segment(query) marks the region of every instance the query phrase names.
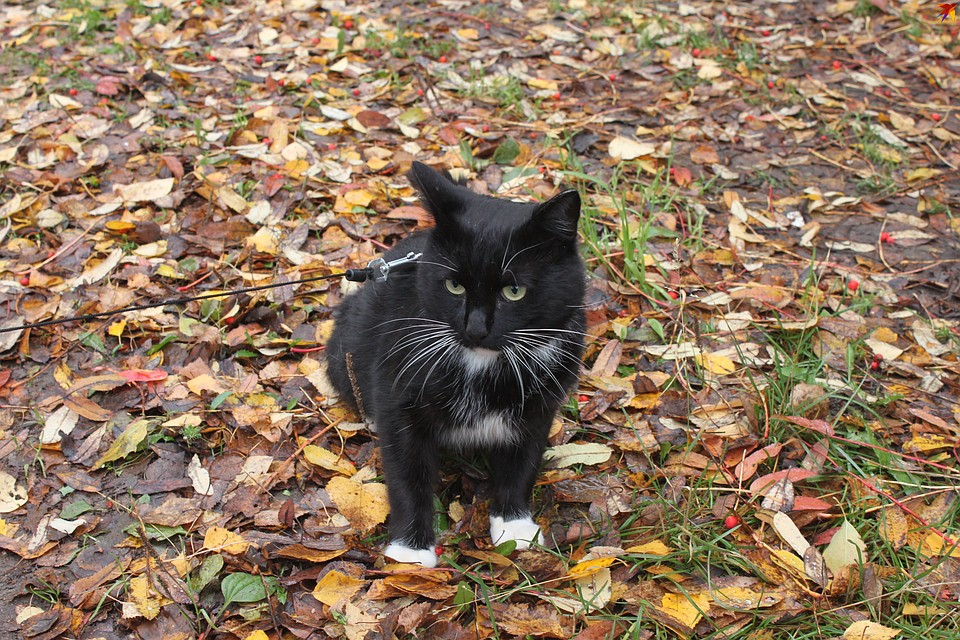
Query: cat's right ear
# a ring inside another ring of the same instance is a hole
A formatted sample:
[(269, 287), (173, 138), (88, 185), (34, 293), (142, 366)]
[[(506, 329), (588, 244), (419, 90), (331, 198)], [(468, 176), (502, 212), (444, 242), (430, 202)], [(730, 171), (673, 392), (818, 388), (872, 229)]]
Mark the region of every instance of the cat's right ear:
[(411, 170), (408, 174), (408, 178), (420, 195), (421, 202), (439, 225), (448, 219), (463, 207), (462, 189), (441, 173), (420, 162), (414, 161)]

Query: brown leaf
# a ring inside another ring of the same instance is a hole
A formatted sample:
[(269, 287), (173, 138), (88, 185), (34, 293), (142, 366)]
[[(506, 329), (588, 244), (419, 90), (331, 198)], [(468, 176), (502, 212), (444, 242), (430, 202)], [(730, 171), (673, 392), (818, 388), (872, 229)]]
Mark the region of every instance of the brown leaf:
[(357, 120), (366, 128), (387, 128), (391, 123), (391, 119), (384, 115), (374, 110), (365, 110), (360, 112), (356, 116)]
[(623, 352), (623, 345), (619, 340), (613, 339), (606, 344), (597, 357), (590, 371), (590, 376), (611, 376), (615, 375)]

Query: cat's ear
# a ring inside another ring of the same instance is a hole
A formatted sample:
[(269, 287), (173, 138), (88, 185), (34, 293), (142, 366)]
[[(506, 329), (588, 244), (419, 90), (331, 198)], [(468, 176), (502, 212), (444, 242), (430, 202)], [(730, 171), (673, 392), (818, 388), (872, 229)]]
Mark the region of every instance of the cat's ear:
[(535, 225), (539, 230), (545, 231), (564, 241), (573, 242), (577, 236), (577, 225), (580, 213), (581, 202), (579, 194), (576, 190), (567, 190), (538, 205), (531, 218), (531, 224)]
[(419, 193), (424, 206), (439, 224), (460, 210), (463, 205), (462, 188), (453, 182), (446, 176), (422, 163), (414, 161), (411, 170), (408, 174), (408, 178)]

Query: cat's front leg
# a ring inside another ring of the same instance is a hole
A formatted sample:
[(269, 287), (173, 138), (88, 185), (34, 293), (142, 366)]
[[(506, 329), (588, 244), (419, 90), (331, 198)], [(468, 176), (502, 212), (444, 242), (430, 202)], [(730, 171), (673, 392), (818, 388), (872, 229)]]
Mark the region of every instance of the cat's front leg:
[(378, 431), (390, 506), (389, 526), (390, 542), (383, 552), (387, 557), (395, 561), (419, 564), (426, 567), (435, 567), (437, 563), (435, 548), (436, 535), (433, 526), (433, 497), (438, 474), (439, 451), (435, 440), (427, 434), (417, 433), (414, 426), (400, 416), (378, 421)]
[(533, 520), (530, 504), (534, 485), (537, 477), (545, 446), (546, 428), (538, 429), (535, 436), (526, 438), (516, 446), (501, 447), (492, 452), (489, 459), (493, 492), (490, 508), (490, 526), (491, 540), (495, 546), (512, 539), (518, 549), (527, 549), (532, 543), (543, 542), (543, 535), (539, 525)]

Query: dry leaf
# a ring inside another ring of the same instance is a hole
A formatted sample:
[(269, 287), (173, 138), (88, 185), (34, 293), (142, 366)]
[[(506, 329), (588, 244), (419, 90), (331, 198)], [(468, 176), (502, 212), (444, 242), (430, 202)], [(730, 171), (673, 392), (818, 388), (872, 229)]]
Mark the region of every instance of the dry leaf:
[(857, 565), (867, 562), (866, 546), (856, 529), (845, 519), (822, 554), (827, 566), (834, 574), (838, 574), (843, 568), (852, 565)]
[(358, 532), (365, 533), (385, 521), (389, 512), (386, 487), (383, 483), (367, 483), (361, 484), (340, 476), (335, 476), (328, 481), (326, 488), (328, 493), (340, 512)]

